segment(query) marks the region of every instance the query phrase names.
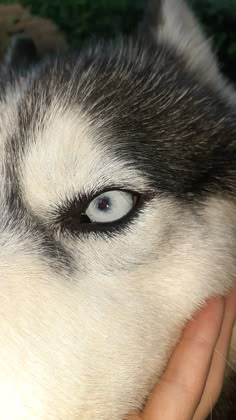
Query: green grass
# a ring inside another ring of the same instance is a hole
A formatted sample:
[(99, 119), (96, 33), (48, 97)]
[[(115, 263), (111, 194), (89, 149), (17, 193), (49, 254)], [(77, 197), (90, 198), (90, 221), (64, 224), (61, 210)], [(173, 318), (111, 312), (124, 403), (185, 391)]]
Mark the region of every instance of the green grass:
[[(58, 25), (67, 35), (67, 38), (71, 45), (76, 45), (94, 34), (104, 37), (111, 37), (120, 32), (127, 33), (131, 32), (135, 27), (142, 15), (144, 4), (144, 0), (59, 0), (20, 0), (19, 3), (30, 8), (32, 13), (47, 17), (55, 21)], [(14, 0), (0, 0), (0, 3), (14, 3)]]
[[(18, 0), (19, 3), (30, 8), (32, 13), (47, 17), (55, 21), (62, 30), (66, 33), (69, 43), (74, 46), (79, 46), (83, 41), (91, 36), (111, 37), (120, 32), (127, 34), (133, 31), (142, 16), (146, 0)], [(213, 38), (214, 45), (218, 54), (224, 70), (230, 77), (236, 81), (236, 0), (188, 0), (194, 9), (202, 23), (207, 34)], [(16, 3), (17, 0), (0, 0), (0, 3)]]

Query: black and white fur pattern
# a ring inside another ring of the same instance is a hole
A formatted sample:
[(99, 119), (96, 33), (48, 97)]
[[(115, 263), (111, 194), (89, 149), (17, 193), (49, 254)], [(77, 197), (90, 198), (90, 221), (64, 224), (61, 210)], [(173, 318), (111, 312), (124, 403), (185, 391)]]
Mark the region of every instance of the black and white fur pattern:
[[(185, 324), (210, 296), (225, 295), (235, 283), (236, 267), (236, 130), (234, 93), (220, 74), (210, 49), (190, 12), (180, 0), (162, 0), (152, 10), (153, 24), (145, 41), (145, 23), (139, 40), (124, 40), (87, 46), (80, 52), (50, 59), (17, 71), (7, 66), (3, 68), (0, 83), (0, 169), (1, 173), (0, 242), (0, 418), (6, 420), (78, 420), (122, 420), (130, 410), (141, 408), (153, 386), (159, 379)], [(139, 197), (138, 204), (128, 218), (110, 225), (81, 224), (80, 214), (95, 195), (108, 190), (134, 191)], [(230, 387), (224, 391), (228, 409), (220, 407), (214, 418), (227, 419), (235, 410), (231, 404), (232, 377)], [(229, 378), (236, 366), (233, 338), (231, 352)]]

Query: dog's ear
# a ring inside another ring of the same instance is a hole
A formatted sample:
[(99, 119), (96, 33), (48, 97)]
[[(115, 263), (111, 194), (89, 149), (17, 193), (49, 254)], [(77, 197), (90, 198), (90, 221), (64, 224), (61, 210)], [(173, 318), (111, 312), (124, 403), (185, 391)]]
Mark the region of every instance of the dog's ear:
[(200, 24), (199, 24), (192, 11), (184, 0), (149, 0), (143, 24), (141, 26), (142, 30), (147, 34), (151, 35), (152, 39), (160, 43), (164, 43), (176, 51), (182, 58), (185, 62), (188, 69), (194, 72), (198, 79), (224, 92), (224, 96), (235, 105), (236, 101), (235, 93), (233, 89), (226, 81), (220, 72), (216, 57), (214, 55), (211, 43), (205, 36)]
[(20, 72), (28, 69), (35, 64), (41, 59), (38, 54), (37, 49), (32, 39), (27, 36), (23, 34), (19, 34), (14, 36), (9, 47), (5, 56), (4, 62), (5, 66), (13, 69)]
[[(164, 42), (179, 52), (186, 61), (189, 67), (190, 68), (197, 71), (205, 77), (218, 77), (218, 67), (210, 43), (204, 35), (202, 29), (188, 6), (184, 0), (150, 0), (148, 4), (145, 20), (145, 24), (154, 39)], [(211, 76), (208, 75), (210, 71)]]

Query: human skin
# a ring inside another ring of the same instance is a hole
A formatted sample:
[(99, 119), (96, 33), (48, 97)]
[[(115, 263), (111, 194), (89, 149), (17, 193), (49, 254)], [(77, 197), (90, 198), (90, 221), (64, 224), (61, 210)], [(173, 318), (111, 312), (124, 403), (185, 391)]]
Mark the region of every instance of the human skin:
[(154, 389), (142, 413), (133, 413), (128, 416), (126, 420), (171, 420), (204, 420), (209, 414), (216, 403), (222, 388), (232, 332), (236, 317), (236, 288), (234, 288), (226, 299), (216, 298), (209, 301), (206, 305), (194, 318), (187, 326), (184, 331), (182, 337), (173, 354), (170, 360), (166, 370), (160, 382)]

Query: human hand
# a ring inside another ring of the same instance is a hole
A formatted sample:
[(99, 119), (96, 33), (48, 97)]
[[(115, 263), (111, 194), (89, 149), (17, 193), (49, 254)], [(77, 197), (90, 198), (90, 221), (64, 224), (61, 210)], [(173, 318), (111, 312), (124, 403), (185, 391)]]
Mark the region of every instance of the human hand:
[(236, 287), (225, 300), (218, 298), (209, 301), (207, 305), (196, 316), (185, 329), (182, 338), (176, 348), (170, 360), (166, 371), (158, 384), (154, 389), (142, 413), (138, 414), (135, 413), (130, 415), (126, 420), (204, 420), (210, 413), (219, 398), (223, 383), (226, 364), (232, 332), (236, 317)]

